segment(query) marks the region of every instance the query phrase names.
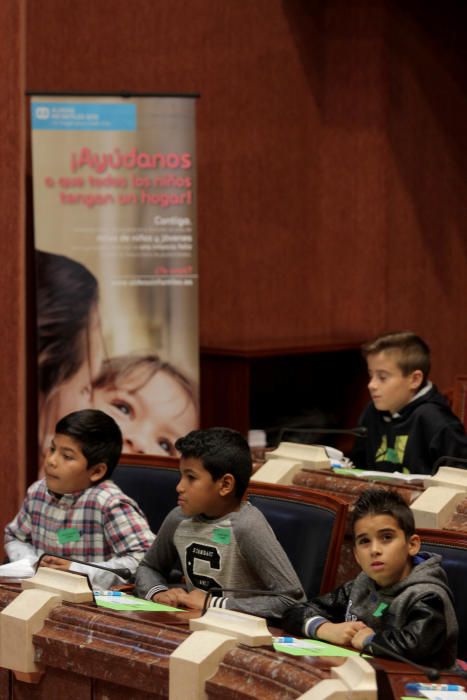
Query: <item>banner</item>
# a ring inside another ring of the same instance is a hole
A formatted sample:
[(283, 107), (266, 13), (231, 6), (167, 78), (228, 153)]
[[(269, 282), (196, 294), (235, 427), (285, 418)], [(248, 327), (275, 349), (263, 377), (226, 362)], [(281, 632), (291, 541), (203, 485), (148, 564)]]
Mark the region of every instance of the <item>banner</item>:
[(34, 96), (31, 100), (32, 143), (36, 269), (39, 429), (39, 463), (46, 451), (58, 419), (74, 410), (89, 407), (100, 408), (114, 417), (123, 431), (125, 452), (176, 455), (174, 440), (198, 426), (199, 348), (196, 200), (195, 97), (94, 97)]

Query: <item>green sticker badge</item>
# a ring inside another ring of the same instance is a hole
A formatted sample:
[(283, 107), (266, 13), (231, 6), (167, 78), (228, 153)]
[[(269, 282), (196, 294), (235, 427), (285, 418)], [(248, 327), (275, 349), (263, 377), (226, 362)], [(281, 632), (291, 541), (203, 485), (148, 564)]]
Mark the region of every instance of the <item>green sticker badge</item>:
[(231, 533), (230, 528), (225, 528), (219, 527), (214, 529), (212, 536), (212, 541), (218, 544), (230, 544), (231, 538)]
[(373, 614), (374, 617), (381, 617), (389, 606), (389, 604), (384, 602), (381, 602), (376, 609)]
[(76, 528), (63, 528), (57, 531), (58, 542), (61, 544), (65, 544), (71, 542), (78, 542), (80, 539), (80, 531)]

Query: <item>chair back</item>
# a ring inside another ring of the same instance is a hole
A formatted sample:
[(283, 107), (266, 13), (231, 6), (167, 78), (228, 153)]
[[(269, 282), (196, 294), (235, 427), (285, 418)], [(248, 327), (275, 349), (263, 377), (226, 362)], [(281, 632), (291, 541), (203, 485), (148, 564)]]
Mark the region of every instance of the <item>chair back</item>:
[(297, 573), (308, 599), (334, 588), (345, 529), (347, 513), (347, 503), (337, 497), (306, 488), (264, 484), (257, 482), (248, 488), (248, 500), (264, 514)]
[(467, 661), (467, 597), (466, 593), (467, 579), (467, 533), (443, 530), (427, 529), (418, 528), (417, 531), (422, 541), (422, 550), (442, 555), (442, 565), (447, 575), (448, 581), (454, 597), (454, 605), (459, 625), (458, 657)]
[(115, 469), (112, 476), (113, 481), (120, 487), (122, 491), (136, 501), (146, 516), (152, 531), (157, 533), (165, 517), (177, 504), (176, 486), (180, 478), (180, 473), (178, 468), (179, 460), (174, 458), (132, 455), (122, 455), (120, 462)]

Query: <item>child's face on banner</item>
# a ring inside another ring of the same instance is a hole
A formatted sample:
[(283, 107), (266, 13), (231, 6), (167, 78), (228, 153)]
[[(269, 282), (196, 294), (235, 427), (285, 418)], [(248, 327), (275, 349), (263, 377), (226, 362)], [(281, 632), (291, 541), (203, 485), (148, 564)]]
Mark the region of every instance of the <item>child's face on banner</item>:
[(129, 453), (141, 453), (170, 456), (178, 456), (174, 445), (175, 441), (197, 427), (197, 414), (193, 401), (184, 388), (169, 374), (160, 369), (144, 385), (135, 390), (127, 389), (123, 386), (116, 388), (111, 387), (95, 388), (93, 394), (93, 407), (104, 411), (113, 417), (119, 425), (123, 435), (123, 451)]

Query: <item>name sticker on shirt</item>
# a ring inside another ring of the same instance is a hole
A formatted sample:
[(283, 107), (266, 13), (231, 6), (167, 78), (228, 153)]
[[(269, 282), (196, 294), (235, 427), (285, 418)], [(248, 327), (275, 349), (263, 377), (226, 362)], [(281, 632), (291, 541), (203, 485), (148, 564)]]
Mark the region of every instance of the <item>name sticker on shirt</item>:
[(389, 607), (388, 603), (381, 602), (376, 609), (373, 614), (374, 617), (380, 617), (384, 614), (385, 610)]
[(230, 528), (219, 528), (214, 529), (212, 536), (212, 541), (219, 544), (230, 544), (231, 538), (231, 533)]
[(61, 544), (72, 542), (76, 542), (80, 540), (80, 531), (76, 528), (63, 528), (57, 531), (58, 542)]

